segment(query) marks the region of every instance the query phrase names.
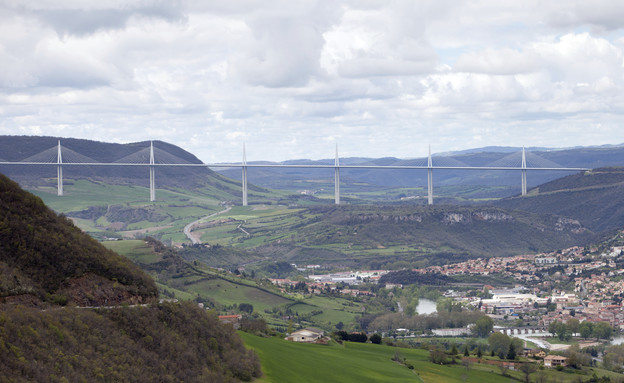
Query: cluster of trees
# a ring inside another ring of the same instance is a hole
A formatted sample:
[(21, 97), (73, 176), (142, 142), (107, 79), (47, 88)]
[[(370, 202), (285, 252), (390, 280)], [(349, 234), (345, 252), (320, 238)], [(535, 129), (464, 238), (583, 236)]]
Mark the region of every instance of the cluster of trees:
[(548, 328), (549, 332), (556, 335), (561, 340), (569, 340), (573, 335), (578, 333), (583, 338), (609, 339), (613, 333), (613, 329), (608, 322), (598, 322), (596, 323), (587, 321), (579, 322), (579, 320), (575, 318), (570, 318), (565, 323), (557, 320), (551, 323)]
[(476, 320), (474, 325), (472, 331), (475, 336), (483, 338), (489, 336), (493, 329), (494, 322), (492, 318), (488, 316), (483, 316)]
[(368, 323), (367, 330), (382, 331), (389, 331), (398, 328), (407, 328), (414, 331), (421, 332), (432, 329), (445, 328), (455, 328), (464, 327), (475, 322), (485, 314), (477, 311), (438, 311), (437, 313), (426, 315), (416, 315), (410, 316), (399, 313), (389, 313), (378, 316)]
[(613, 345), (606, 348), (604, 352), (603, 363), (604, 368), (609, 369), (616, 372), (624, 373), (624, 343), (619, 345)]
[(382, 340), (381, 335), (377, 333), (373, 334), (369, 338), (365, 332), (352, 332), (350, 333), (343, 330), (340, 330), (333, 333), (333, 335), (337, 340), (342, 341), (349, 341), (354, 342), (365, 343), (369, 341), (374, 344), (381, 344)]
[(524, 343), (520, 338), (510, 337), (507, 335), (499, 332), (495, 332), (488, 337), (488, 342), (490, 350), (492, 356), (497, 356), (501, 359), (515, 359), (523, 352)]
[(449, 283), (449, 278), (444, 275), (437, 273), (422, 274), (411, 270), (398, 270), (400, 271), (391, 272), (384, 275), (380, 278), (379, 283), (382, 284), (390, 283), (408, 285), (412, 284), (425, 285), (444, 285)]
[(21, 307), (4, 307), (0, 315), (0, 370), (4, 381), (24, 381), (77, 382), (81, 381), (170, 382), (176, 381), (195, 382), (228, 382), (249, 381), (261, 374), (259, 361), (255, 353), (247, 349), (231, 327), (220, 323), (216, 314), (199, 309), (192, 301), (180, 304), (168, 303), (146, 307), (135, 307), (94, 310), (71, 309), (43, 311)]

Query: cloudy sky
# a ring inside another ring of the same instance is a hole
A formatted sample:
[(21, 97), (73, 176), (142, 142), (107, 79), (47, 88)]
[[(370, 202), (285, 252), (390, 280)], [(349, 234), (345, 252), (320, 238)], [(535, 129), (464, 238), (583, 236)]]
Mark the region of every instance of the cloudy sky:
[(251, 0), (169, 1), (0, 0), (0, 135), (43, 135), (84, 138), (113, 142), (161, 140), (177, 144), (207, 162), (240, 161), (244, 141), (248, 160), (281, 160), (299, 158), (332, 158), (337, 143), (341, 156), (396, 157), (408, 158), (426, 155), (428, 144), (435, 153), (490, 145), (554, 147), (624, 143), (624, 1), (591, 0), (373, 1)]

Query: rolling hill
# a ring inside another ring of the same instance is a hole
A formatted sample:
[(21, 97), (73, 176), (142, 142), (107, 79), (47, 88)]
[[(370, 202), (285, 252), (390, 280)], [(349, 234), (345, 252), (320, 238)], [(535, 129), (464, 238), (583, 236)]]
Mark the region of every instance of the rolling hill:
[[(3, 161), (13, 162), (20, 161), (45, 162), (57, 163), (57, 145), (60, 139), (63, 150), (63, 162), (110, 163), (138, 163), (149, 164), (150, 141), (122, 144), (108, 143), (81, 139), (50, 137), (16, 136), (0, 136), (0, 151)], [(195, 190), (203, 188), (214, 191), (218, 195), (226, 195), (230, 198), (241, 198), (240, 183), (224, 177), (205, 167), (161, 167), (156, 170), (157, 188), (179, 188)], [(87, 179), (110, 184), (149, 187), (149, 173), (147, 167), (133, 166), (64, 166), (64, 177), (70, 180)], [(56, 178), (56, 166), (51, 165), (29, 166), (0, 165), (0, 172), (8, 176), (23, 185), (28, 187), (50, 185), (49, 178)], [(200, 160), (190, 153), (174, 145), (160, 141), (154, 141), (155, 163), (201, 164)]]
[[(296, 208), (252, 207), (232, 209), (227, 215), (215, 219), (213, 224), (199, 230), (203, 242), (246, 250), (274, 261), (279, 260), (300, 264), (314, 264), (375, 269), (384, 268), (419, 267), (457, 261), (475, 257), (499, 256), (559, 249), (584, 243), (593, 237), (593, 232), (585, 228), (577, 221), (565, 217), (508, 210), (499, 208), (444, 206), (346, 206), (298, 207)], [(204, 257), (210, 263), (208, 251)]]
[(585, 227), (596, 232), (603, 232), (624, 227), (624, 167), (613, 167), (611, 168), (601, 168), (572, 175), (543, 184), (529, 191), (528, 196), (503, 199), (495, 204), (501, 208), (521, 210), (529, 212), (555, 214), (571, 218), (578, 221)]

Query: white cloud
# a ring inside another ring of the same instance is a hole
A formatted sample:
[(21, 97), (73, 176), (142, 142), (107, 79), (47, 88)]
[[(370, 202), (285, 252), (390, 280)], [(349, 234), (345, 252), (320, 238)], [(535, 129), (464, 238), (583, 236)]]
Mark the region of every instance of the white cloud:
[(240, 161), (243, 140), (247, 143), (248, 159), (331, 158), (337, 142), (341, 155), (414, 157), (425, 154), (430, 142), (435, 152), (478, 145), (543, 145), (548, 146), (617, 143), (624, 142), (623, 118), (624, 40), (622, 25), (624, 7), (620, 1), (473, 1), (350, 1), (339, 4), (322, 0), (260, 2), (255, 0), (239, 2), (213, 1), (120, 1), (116, 2), (38, 1), (21, 2), (4, 0), (0, 5), (0, 134), (60, 135), (120, 142), (160, 139), (178, 144), (207, 161)]

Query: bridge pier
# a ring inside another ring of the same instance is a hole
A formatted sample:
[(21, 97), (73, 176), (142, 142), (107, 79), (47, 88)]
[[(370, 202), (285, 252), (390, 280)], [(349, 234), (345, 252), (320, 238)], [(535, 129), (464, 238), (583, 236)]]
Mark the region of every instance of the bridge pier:
[(433, 205), (433, 170), (431, 152), (431, 148), (429, 145), (428, 158), (428, 163), (427, 167), (428, 175), (428, 205)]
[(155, 200), (155, 169), (153, 165), (154, 165), (154, 152), (153, 143), (154, 142), (150, 141), (150, 164), (149, 168), (150, 184), (150, 202), (156, 201)]
[(62, 159), (62, 153), (60, 140), (58, 141), (57, 162), (57, 195), (59, 196), (63, 196), (63, 180)]
[(525, 149), (523, 145), (522, 154), (522, 162), (521, 167), (522, 177), (521, 175), (522, 181), (522, 196), (526, 196), (527, 194), (527, 187), (526, 162), (526, 158)]

